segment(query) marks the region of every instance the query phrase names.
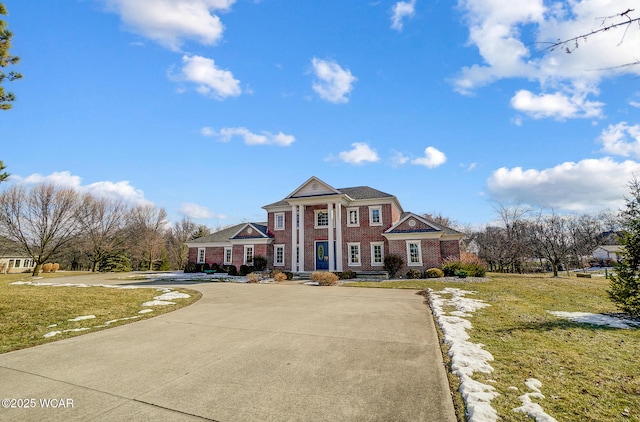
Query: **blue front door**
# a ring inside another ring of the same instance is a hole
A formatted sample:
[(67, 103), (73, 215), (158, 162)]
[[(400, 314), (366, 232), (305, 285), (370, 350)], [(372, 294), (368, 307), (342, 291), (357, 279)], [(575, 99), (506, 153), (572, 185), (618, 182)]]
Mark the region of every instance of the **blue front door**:
[(316, 243), (315, 251), (316, 265), (316, 270), (329, 270), (329, 254), (328, 241), (320, 241)]

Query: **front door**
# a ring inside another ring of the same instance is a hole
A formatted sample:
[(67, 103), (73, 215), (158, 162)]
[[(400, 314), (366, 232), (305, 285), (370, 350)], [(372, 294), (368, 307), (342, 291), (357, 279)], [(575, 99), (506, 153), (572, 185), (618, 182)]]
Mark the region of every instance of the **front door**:
[(315, 252), (316, 270), (329, 270), (329, 254), (328, 241), (317, 241), (315, 244)]

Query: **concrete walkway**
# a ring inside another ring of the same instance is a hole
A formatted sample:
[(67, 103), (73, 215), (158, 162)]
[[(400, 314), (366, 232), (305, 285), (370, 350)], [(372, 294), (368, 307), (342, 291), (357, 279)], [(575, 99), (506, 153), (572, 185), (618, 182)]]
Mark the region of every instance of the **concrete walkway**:
[[(0, 420), (23, 421), (111, 421), (132, 420), (175, 421), (204, 420), (225, 421), (456, 421), (433, 321), (423, 297), (412, 291), (402, 290), (262, 284), (209, 283), (184, 285), (204, 293), (200, 301), (181, 310), (143, 321), (23, 350), (0, 355), (0, 399), (35, 399), (33, 408), (9, 409), (0, 407)], [(55, 280), (59, 282), (105, 283), (104, 277), (89, 276)]]

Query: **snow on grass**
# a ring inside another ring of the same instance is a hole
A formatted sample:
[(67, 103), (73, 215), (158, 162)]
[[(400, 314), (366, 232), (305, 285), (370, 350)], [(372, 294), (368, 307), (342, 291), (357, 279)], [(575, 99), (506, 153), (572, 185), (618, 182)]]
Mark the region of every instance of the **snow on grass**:
[(52, 331), (47, 333), (43, 335), (43, 337), (48, 338), (53, 337), (59, 334), (69, 332), (76, 332), (90, 330), (90, 328), (77, 328), (73, 329), (69, 329), (60, 331)]
[[(160, 306), (173, 305), (177, 303), (170, 301), (177, 299), (183, 299), (191, 297), (189, 294), (177, 292), (170, 288), (164, 287), (137, 286), (125, 285), (93, 284), (55, 283), (26, 281), (16, 281), (8, 284), (15, 285), (48, 286), (49, 287), (76, 287), (80, 288), (97, 287), (120, 289), (129, 289), (152, 288), (163, 293), (154, 297), (154, 300), (142, 303), (141, 307), (145, 308), (155, 306)], [(50, 338), (62, 333), (88, 330), (92, 328), (74, 328), (60, 331), (52, 331), (42, 335), (46, 338)], [(136, 315), (136, 316), (121, 318), (108, 321), (101, 325), (94, 327), (93, 328), (104, 327), (116, 322), (133, 319), (141, 318), (142, 315)], [(96, 318), (96, 315), (85, 315), (66, 320), (70, 322), (77, 322)], [(154, 311), (151, 309), (142, 309), (138, 314), (145, 314)], [(52, 324), (46, 327), (51, 328), (58, 326), (57, 324)]]
[(579, 323), (601, 326), (607, 326), (612, 328), (629, 329), (635, 327), (640, 327), (640, 321), (636, 321), (624, 319), (602, 314), (597, 314), (582, 312), (572, 312), (548, 311), (547, 312), (559, 318), (566, 319)]
[[(470, 378), (474, 372), (491, 373), (493, 369), (488, 362), (493, 360), (493, 356), (487, 351), (483, 349), (483, 345), (470, 342), (467, 330), (472, 328), (471, 322), (463, 317), (472, 317), (471, 313), (491, 305), (479, 300), (464, 297), (475, 292), (452, 288), (446, 288), (438, 293), (428, 288), (431, 307), (444, 335), (444, 343), (450, 346), (448, 353), (451, 358), (451, 369), (453, 374), (457, 375), (461, 382), (459, 390), (466, 404), (468, 421), (473, 422), (498, 421), (497, 411), (490, 404), (491, 400), (499, 395), (493, 387)], [(456, 310), (448, 314), (443, 308), (453, 306)], [(451, 295), (450, 299), (442, 298), (441, 294)]]
[(87, 315), (85, 316), (79, 316), (75, 318), (71, 319), (68, 319), (69, 322), (76, 322), (91, 319), (93, 319), (97, 317), (94, 315)]
[(145, 302), (140, 306), (147, 307), (158, 306), (175, 305), (176, 303), (174, 302), (158, 300), (156, 298), (156, 300)]
[(513, 409), (513, 411), (523, 413), (536, 420), (536, 422), (557, 422), (557, 420), (551, 416), (547, 414), (539, 404), (532, 401), (532, 398), (543, 399), (546, 397), (541, 393), (540, 388), (542, 385), (541, 381), (534, 378), (530, 378), (525, 381), (525, 385), (534, 392), (526, 393), (518, 398), (522, 401), (522, 406)]

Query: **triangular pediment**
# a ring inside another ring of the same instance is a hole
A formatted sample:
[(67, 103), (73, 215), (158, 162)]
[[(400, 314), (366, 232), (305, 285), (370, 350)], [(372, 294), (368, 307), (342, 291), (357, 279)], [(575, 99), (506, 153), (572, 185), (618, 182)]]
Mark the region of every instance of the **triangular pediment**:
[(341, 192), (314, 176), (305, 182), (290, 194), (285, 199), (300, 198), (318, 196), (333, 195), (337, 195), (341, 194)]

